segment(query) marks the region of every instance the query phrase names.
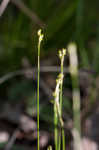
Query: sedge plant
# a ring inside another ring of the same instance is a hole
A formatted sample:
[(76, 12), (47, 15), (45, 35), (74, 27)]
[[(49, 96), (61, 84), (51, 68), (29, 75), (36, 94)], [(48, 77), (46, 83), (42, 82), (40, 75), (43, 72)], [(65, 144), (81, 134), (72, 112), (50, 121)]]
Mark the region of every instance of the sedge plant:
[[(63, 48), (61, 52), (61, 50), (59, 50), (59, 56), (61, 63), (61, 73), (63, 76), (63, 67), (64, 61), (64, 57), (66, 54), (66, 49)], [(60, 109), (61, 113), (60, 111), (61, 115), (62, 118), (62, 107), (63, 99), (62, 101), (63, 94), (62, 90), (63, 92), (63, 79), (60, 86)], [(62, 133), (62, 146), (63, 150), (65, 150), (65, 135), (63, 127), (61, 133), (62, 131), (61, 135)], [(61, 145), (61, 137), (59, 137), (59, 144)], [(60, 150), (61, 146), (60, 147), (59, 145), (59, 150)]]
[(38, 69), (37, 82), (37, 150), (40, 150), (39, 141), (39, 90), (40, 76), (40, 49), (41, 43), (43, 39), (44, 35), (40, 32), (42, 32), (41, 29), (38, 31), (38, 38), (39, 36), (38, 45)]
[(60, 86), (63, 79), (63, 74), (60, 73), (58, 76), (58, 78), (56, 80), (56, 86), (55, 90), (53, 94), (54, 98), (54, 127), (55, 125), (54, 134), (55, 146), (55, 150), (58, 150), (58, 134), (59, 136), (57, 127), (58, 125), (58, 119), (59, 119), (61, 126), (62, 127), (63, 127), (63, 123), (64, 124), (61, 116), (61, 112), (59, 99), (60, 91)]
[(77, 49), (75, 43), (70, 43), (68, 47), (69, 58), (70, 62), (70, 72), (72, 83), (72, 87), (73, 103), (73, 122), (74, 126), (72, 132), (74, 140), (74, 150), (82, 150), (81, 141), (81, 127), (80, 112), (80, 92), (79, 88), (78, 75), (78, 64), (77, 53)]
[(55, 125), (54, 134), (55, 146), (55, 150), (59, 150), (60, 148), (61, 141), (61, 137), (59, 135), (57, 127), (58, 125), (58, 118), (62, 129), (62, 136), (63, 146), (63, 150), (65, 150), (65, 137), (63, 129), (64, 124), (62, 118), (62, 93), (63, 79), (63, 75), (64, 77), (63, 72), (63, 67), (64, 57), (66, 53), (66, 50), (64, 49), (61, 51), (59, 51), (59, 55), (61, 62), (61, 73), (59, 74), (57, 79), (56, 80), (56, 86), (55, 90), (53, 94), (54, 98), (54, 127)]

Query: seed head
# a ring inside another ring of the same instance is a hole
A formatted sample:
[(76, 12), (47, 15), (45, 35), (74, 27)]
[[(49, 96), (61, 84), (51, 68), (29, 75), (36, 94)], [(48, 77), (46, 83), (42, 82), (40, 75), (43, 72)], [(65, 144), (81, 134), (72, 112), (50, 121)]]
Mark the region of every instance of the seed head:
[(42, 34), (42, 30), (40, 28), (37, 33), (39, 37), (39, 41), (40, 43), (43, 39), (44, 35)]

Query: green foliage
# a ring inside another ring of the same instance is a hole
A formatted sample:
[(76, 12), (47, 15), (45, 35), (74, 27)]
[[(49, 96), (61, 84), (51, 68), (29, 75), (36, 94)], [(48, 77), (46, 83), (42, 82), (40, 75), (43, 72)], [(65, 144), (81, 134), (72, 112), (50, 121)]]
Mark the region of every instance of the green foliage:
[[(94, 47), (91, 51), (89, 45), (88, 47), (88, 43), (91, 44), (91, 37), (96, 36), (98, 30), (94, 30), (95, 26), (96, 23), (97, 25), (98, 16), (96, 15), (98, 10), (97, 5), (98, 2), (95, 0), (94, 2), (91, 0), (92, 1), (76, 0), (77, 1), (69, 0), (65, 1), (65, 0), (60, 1), (52, 0), (47, 1), (45, 0), (41, 1), (39, 0), (29, 1), (23, 0), (24, 4), (38, 16), (45, 24), (46, 25), (44, 29), (45, 33), (45, 39), (43, 45), (42, 52), (42, 56), (45, 57), (51, 52), (49, 51), (56, 51), (57, 48), (62, 48), (60, 47), (66, 46), (67, 43), (72, 40), (76, 40), (78, 44), (79, 48), (80, 65), (82, 66), (86, 66), (90, 67), (90, 64), (96, 64), (95, 59), (95, 57), (91, 62), (93, 54), (94, 54), (96, 50), (97, 51)], [(8, 8), (5, 11), (0, 21), (0, 35), (1, 33), (0, 40), (0, 62), (3, 66), (0, 70), (2, 72), (7, 72), (11, 70), (15, 70), (21, 66), (21, 61), (24, 56), (27, 56), (32, 63), (36, 62), (35, 58), (37, 53), (36, 49), (37, 37), (36, 32), (39, 27), (39, 24), (35, 26), (35, 20), (31, 21), (25, 14), (23, 14), (22, 10), (17, 8), (17, 7), (10, 3)], [(6, 68), (10, 68), (7, 71)], [(90, 2), (90, 6), (89, 8), (89, 4)], [(93, 53), (93, 49), (94, 49), (94, 53)], [(98, 69), (97, 67), (94, 69)]]
[[(48, 0), (50, 1), (44, 0), (22, 0), (28, 8), (40, 18), (45, 25), (44, 30), (45, 35), (45, 39), (43, 43), (41, 48), (42, 52), (41, 57), (46, 58), (46, 55), (50, 55), (51, 52), (56, 51), (57, 48), (66, 47), (67, 43), (71, 41), (76, 41), (78, 46), (79, 66), (94, 69), (98, 75), (99, 71), (99, 61), (98, 63), (99, 55), (99, 49), (98, 51), (99, 45), (99, 22), (96, 21), (99, 20), (98, 11), (98, 6), (99, 2), (91, 0), (83, 1), (85, 0), (75, 0), (77, 1), (69, 0), (61, 0), (63, 1), (55, 0)], [(37, 63), (37, 39), (38, 41), (37, 35), (37, 31), (41, 24), (36, 25), (35, 20), (30, 20), (22, 11), (22, 9), (19, 9), (13, 4), (10, 3), (8, 7), (1, 18), (0, 23), (0, 66), (0, 73), (1, 75), (7, 72), (19, 69), (21, 66), (21, 61), (24, 56), (28, 57), (30, 62), (33, 64)], [(27, 106), (27, 112), (32, 115), (34, 108), (34, 113), (36, 113), (35, 107), (36, 105), (36, 90), (33, 91), (33, 94), (31, 94), (32, 85), (28, 84), (24, 82), (16, 83), (8, 89), (8, 98), (13, 101), (20, 99), (19, 100), (28, 95), (29, 96)], [(44, 105), (40, 105), (40, 117), (46, 121), (49, 119), (52, 123), (52, 117), (53, 111), (51, 105), (46, 106)], [(67, 111), (71, 110), (71, 105), (70, 101), (63, 97), (63, 109), (66, 109)], [(77, 86), (78, 79), (76, 76), (75, 82), (73, 76), (72, 78), (73, 86), (74, 90)], [(22, 88), (24, 92), (22, 94)], [(76, 119), (76, 112), (75, 114), (74, 113)], [(89, 6), (90, 3), (90, 8)], [(69, 85), (70, 87), (70, 82)], [(26, 91), (26, 95), (25, 94)]]

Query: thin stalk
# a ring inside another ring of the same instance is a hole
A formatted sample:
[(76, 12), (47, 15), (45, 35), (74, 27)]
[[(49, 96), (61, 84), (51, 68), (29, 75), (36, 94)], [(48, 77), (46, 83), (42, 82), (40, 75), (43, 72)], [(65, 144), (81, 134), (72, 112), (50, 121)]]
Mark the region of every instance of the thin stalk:
[[(65, 150), (65, 146), (66, 148), (65, 143), (65, 135), (63, 127), (62, 128), (62, 132), (61, 130), (62, 134), (62, 149)], [(63, 88), (61, 83), (61, 91), (60, 89), (61, 96), (60, 94), (61, 98), (61, 103), (62, 101), (62, 90)], [(62, 102), (61, 104), (61, 111), (62, 109)], [(62, 110), (61, 112), (61, 118), (62, 116)]]
[[(63, 81), (60, 86), (60, 103), (61, 115), (62, 117), (62, 107), (63, 101), (62, 96), (63, 98), (63, 91), (62, 93), (63, 89)], [(61, 60), (61, 74), (63, 74), (63, 62)]]
[(59, 134), (59, 139), (58, 150), (61, 150), (61, 130)]
[(37, 138), (38, 136), (37, 145), (37, 149), (39, 150), (39, 88), (40, 74), (40, 43), (39, 41), (38, 48), (38, 73), (37, 86)]
[(65, 142), (65, 133), (63, 127), (62, 129), (62, 146), (63, 150), (65, 150), (66, 147)]
[[(63, 104), (63, 79), (60, 85), (60, 114), (62, 119), (62, 104)], [(61, 61), (61, 73), (63, 75), (63, 63), (64, 63), (64, 55), (66, 54), (66, 50), (64, 49), (62, 51), (59, 51), (59, 56)], [(64, 130), (62, 126), (62, 131), (61, 131), (61, 134), (62, 134), (62, 149), (65, 150), (65, 133), (64, 133)], [(61, 143), (61, 137), (59, 137), (59, 143)], [(59, 146), (59, 150), (60, 150), (61, 147)], [(61, 145), (61, 144), (60, 144)]]
[(41, 42), (43, 38), (43, 34), (42, 36), (41, 31), (40, 29), (38, 32), (39, 39), (38, 46), (38, 72), (37, 85), (37, 150), (40, 150), (39, 141), (39, 90), (40, 76), (40, 48)]
[(58, 128), (57, 130), (58, 118), (57, 109), (56, 102), (54, 102), (54, 134), (55, 146), (55, 150), (58, 150)]

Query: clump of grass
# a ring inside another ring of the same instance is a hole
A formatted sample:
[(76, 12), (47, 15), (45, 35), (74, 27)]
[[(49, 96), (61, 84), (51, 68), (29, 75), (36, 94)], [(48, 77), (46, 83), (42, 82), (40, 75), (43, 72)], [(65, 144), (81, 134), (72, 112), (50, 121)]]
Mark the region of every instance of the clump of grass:
[[(62, 50), (63, 51), (59, 50), (59, 56), (61, 63), (61, 73), (63, 76), (63, 69), (64, 57), (66, 54), (66, 49), (62, 49)], [(63, 99), (62, 101), (63, 93), (63, 79), (60, 86), (60, 104), (61, 118), (62, 116), (62, 107)], [(65, 150), (65, 134), (63, 128), (62, 129), (62, 146), (63, 150)], [(61, 146), (61, 135), (59, 138), (59, 145), (60, 143), (59, 148), (60, 150)]]
[(74, 150), (81, 150), (81, 128), (80, 113), (80, 92), (79, 88), (78, 75), (78, 65), (77, 52), (77, 48), (75, 44), (76, 43), (70, 43), (68, 47), (69, 56), (70, 64), (70, 71), (72, 83), (72, 87), (73, 103), (73, 119), (74, 125), (73, 130), (72, 134), (73, 132), (74, 142)]
[(54, 127), (55, 125), (54, 134), (55, 146), (55, 150), (58, 150), (58, 128), (57, 130), (58, 122), (58, 118), (59, 116), (60, 123), (63, 128), (63, 121), (61, 116), (61, 112), (59, 100), (60, 88), (61, 83), (63, 79), (63, 75), (61, 74), (60, 73), (56, 81), (56, 86), (54, 94), (53, 92), (54, 100)]
[(41, 149), (40, 148), (39, 143), (39, 89), (40, 75), (40, 49), (41, 43), (43, 39), (44, 36), (41, 32), (41, 28), (38, 32), (39, 41), (38, 42), (38, 71), (37, 84), (37, 150)]
[[(80, 96), (78, 80), (78, 65), (77, 54), (76, 50), (77, 50), (76, 46), (74, 43), (70, 43), (68, 47), (69, 56), (70, 64), (70, 71), (72, 82), (72, 86), (73, 92), (72, 90), (73, 100), (73, 112), (74, 126), (73, 130), (74, 144), (74, 150), (81, 150), (81, 133), (80, 116)], [(54, 127), (55, 125), (54, 131), (55, 149), (56, 150), (61, 150), (61, 139), (62, 141), (62, 149), (65, 150), (65, 135), (63, 127), (64, 127), (64, 123), (62, 117), (62, 107), (63, 99), (62, 101), (63, 91), (63, 76), (64, 78), (63, 69), (64, 57), (66, 54), (66, 49), (62, 49), (62, 51), (59, 51), (59, 56), (61, 63), (61, 69), (60, 73), (57, 78), (56, 81), (56, 85), (55, 90), (53, 94), (54, 100)], [(39, 91), (40, 73), (40, 49), (41, 43), (43, 39), (44, 36), (43, 35), (41, 32), (41, 28), (38, 32), (39, 41), (38, 42), (38, 71), (37, 88), (37, 138), (37, 150), (40, 150), (39, 141)], [(57, 128), (60, 123), (61, 127), (61, 136), (59, 133), (58, 128)], [(49, 145), (48, 150), (52, 150), (52, 146), (50, 146)]]
[[(61, 143), (61, 137), (59, 135), (57, 127), (58, 125), (58, 118), (62, 129), (62, 136), (63, 146), (63, 150), (65, 150), (65, 137), (63, 128), (64, 124), (62, 118), (62, 93), (63, 79), (64, 75), (63, 74), (63, 67), (64, 57), (66, 53), (66, 50), (64, 49), (61, 51), (59, 51), (59, 57), (61, 61), (61, 73), (59, 74), (57, 79), (56, 80), (56, 86), (54, 94), (53, 92), (54, 100), (54, 125), (55, 127), (54, 132), (55, 148), (56, 150), (59, 149), (60, 149), (61, 145), (60, 147)], [(59, 136), (59, 140), (58, 138)]]

